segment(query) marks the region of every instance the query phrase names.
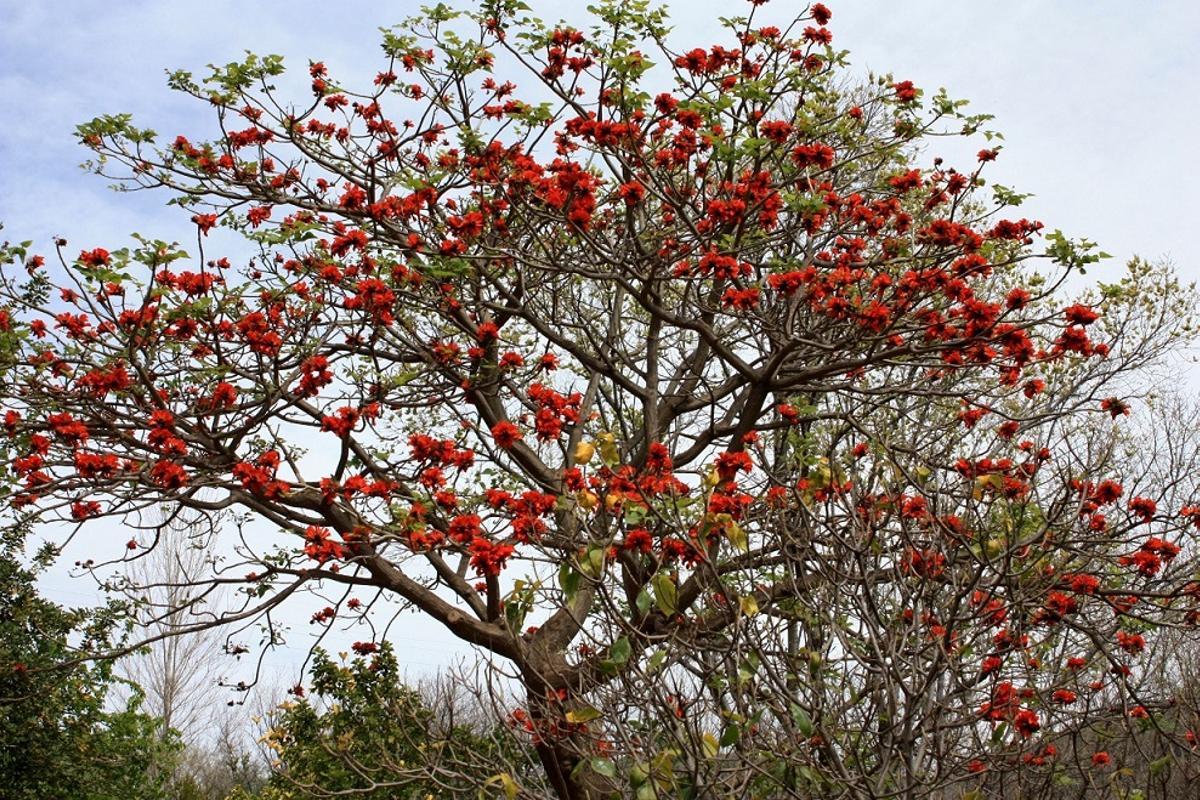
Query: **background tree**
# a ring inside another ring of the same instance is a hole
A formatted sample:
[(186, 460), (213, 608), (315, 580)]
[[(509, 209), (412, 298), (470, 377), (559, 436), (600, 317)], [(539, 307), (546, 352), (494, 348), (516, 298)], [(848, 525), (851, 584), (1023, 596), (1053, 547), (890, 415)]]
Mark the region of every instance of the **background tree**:
[[(25, 530), (7, 527), (0, 536), (0, 670), (0, 796), (6, 800), (39, 800), (50, 797), (69, 797), (83, 800), (156, 799), (163, 797), (179, 747), (177, 735), (160, 733), (159, 720), (140, 709), (142, 695), (134, 687), (128, 702), (115, 709), (109, 708), (108, 692), (118, 684), (111, 663), (75, 667), (63, 673), (53, 667), (76, 656), (76, 647), (104, 649), (109, 643), (112, 622), (61, 607), (39, 596), (35, 584), (36, 573), (19, 560), (25, 544)], [(36, 562), (44, 567), (46, 553)]]
[[(261, 759), (252, 751), (250, 731), (241, 697), (222, 685), (229, 663), (222, 657), (229, 645), (219, 628), (202, 626), (225, 608), (222, 587), (206, 583), (215, 559), (213, 531), (175, 516), (160, 520), (155, 536), (158, 543), (126, 565), (124, 577), (134, 601), (134, 636), (152, 643), (118, 660), (115, 669), (143, 694), (143, 708), (160, 722), (162, 737), (180, 741), (182, 750), (176, 764), (170, 791), (182, 800), (205, 798), (223, 800), (237, 785), (253, 789), (263, 782)], [(176, 631), (202, 625), (187, 636), (175, 636)]]
[(225, 649), (219, 630), (211, 629), (184, 636), (171, 635), (176, 631), (202, 621), (223, 607), (220, 597), (192, 590), (198, 578), (208, 578), (212, 554), (206, 548), (207, 538), (189, 525), (164, 522), (160, 544), (128, 565), (128, 579), (140, 594), (140, 636), (156, 640), (144, 649), (121, 660), (119, 670), (146, 693), (146, 709), (161, 719), (165, 728), (174, 728), (192, 739), (214, 725), (226, 698), (220, 695), (218, 670), (225, 665), (219, 657)]
[[(134, 188), (166, 188), (197, 224), (198, 259), (150, 238), (127, 250), (59, 250), (59, 270), (12, 248), (3, 282), (6, 425), (19, 514), (87, 527), (115, 517), (139, 528), (160, 504), (209, 515), (238, 510), (223, 559), (203, 582), (240, 586), (241, 604), (202, 624), (272, 625), (274, 607), (312, 586), (342, 593), (317, 619), (373, 619), (377, 598), (393, 598), (426, 614), (509, 670), (523, 697), (521, 708), (498, 708), (536, 751), (548, 791), (566, 799), (608, 796), (934, 797), (1080, 779), (1062, 765), (1058, 743), (1102, 719), (1147, 720), (1189, 759), (1188, 729), (1160, 724), (1173, 701), (1140, 691), (1141, 656), (1164, 630), (1190, 630), (1196, 619), (1194, 471), (1151, 482), (1111, 445), (1157, 365), (1189, 338), (1195, 295), (1164, 270), (1135, 260), (1121, 278), (1074, 299), (1063, 288), (1102, 254), (1081, 242), (1007, 214), (1023, 197), (980, 177), (1000, 149), (962, 102), (890, 77), (850, 85), (821, 4), (773, 25), (759, 1), (726, 23), (726, 41), (674, 49), (661, 12), (642, 2), (602, 2), (582, 25), (544, 26), (514, 0), (489, 0), (470, 13), (439, 6), (384, 34), (384, 63), (372, 86), (357, 94), (311, 62), (311, 100), (292, 106), (275, 90), (282, 59), (251, 56), (198, 80), (177, 71), (170, 84), (215, 108), (213, 138), (158, 137), (119, 114), (80, 127), (99, 172)], [(240, 269), (203, 251), (218, 224), (243, 233), (260, 252)], [(942, 135), (988, 135), (969, 167), (957, 169), (921, 150)], [(498, 766), (497, 791), (545, 795), (515, 764)], [(146, 535), (114, 559), (154, 544)], [(1087, 775), (1111, 769), (1096, 753)]]
[[(371, 655), (337, 660), (318, 650), (310, 674), (312, 694), (283, 704), (268, 718), (264, 740), (274, 762), (275, 775), (261, 794), (264, 798), (325, 797), (350, 794), (390, 799), (474, 795), (482, 786), (508, 792), (519, 785), (535, 786), (543, 782), (532, 750), (518, 742), (502, 722), (487, 716), (473, 698), (459, 695), (462, 687), (446, 686), (421, 690), (408, 687), (400, 679), (397, 660), (389, 643)], [(498, 765), (524, 765), (516, 775), (496, 772)]]

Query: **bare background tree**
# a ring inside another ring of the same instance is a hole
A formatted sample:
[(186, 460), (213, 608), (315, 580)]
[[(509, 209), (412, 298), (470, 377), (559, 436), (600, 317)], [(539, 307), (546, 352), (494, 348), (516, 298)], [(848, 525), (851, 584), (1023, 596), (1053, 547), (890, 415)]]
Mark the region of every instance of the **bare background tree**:
[(227, 698), (219, 685), (224, 647), (222, 630), (211, 628), (185, 636), (171, 635), (204, 619), (208, 610), (221, 604), (221, 590), (206, 592), (197, 587), (212, 588), (204, 579), (211, 574), (213, 557), (198, 534), (197, 528), (184, 519), (169, 518), (162, 521), (158, 544), (127, 564), (128, 582), (138, 587), (135, 601), (138, 606), (141, 638), (153, 640), (151, 644), (119, 661), (121, 673), (144, 689), (147, 710), (161, 718), (164, 727), (177, 729), (190, 745), (204, 739), (208, 733), (219, 729)]

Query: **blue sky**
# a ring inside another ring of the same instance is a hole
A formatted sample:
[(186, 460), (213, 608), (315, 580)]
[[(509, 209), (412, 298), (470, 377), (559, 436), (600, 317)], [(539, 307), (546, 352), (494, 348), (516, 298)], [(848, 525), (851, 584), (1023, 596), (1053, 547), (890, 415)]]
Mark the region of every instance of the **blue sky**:
[[(1200, 127), (1200, 4), (1183, 0), (1148, 3), (1023, 0), (954, 1), (829, 0), (836, 46), (848, 48), (856, 71), (892, 72), (927, 89), (945, 85), (952, 96), (970, 98), (975, 109), (993, 114), (1007, 141), (991, 179), (1036, 195), (1021, 212), (1075, 236), (1088, 236), (1117, 257), (1096, 273), (1114, 275), (1128, 256), (1170, 257), (1187, 279), (1200, 278), (1200, 249), (1193, 231), (1200, 216), (1200, 200), (1190, 181), (1196, 170), (1195, 136)], [(239, 59), (245, 50), (282, 54), (300, 71), (308, 59), (323, 60), (346, 85), (365, 85), (382, 65), (377, 29), (418, 11), (416, 2), (278, 0), (185, 2), (70, 0), (0, 0), (0, 97), (6, 114), (0, 128), (0, 238), (32, 239), (47, 252), (52, 235), (66, 236), (74, 247), (123, 247), (132, 231), (186, 242), (195, 236), (186, 214), (164, 206), (165, 194), (118, 195), (77, 166), (87, 155), (73, 140), (74, 126), (99, 114), (127, 111), (163, 135), (206, 133), (207, 108), (166, 89), (164, 70), (179, 67), (202, 72), (205, 64)], [(717, 16), (746, 12), (740, 0), (677, 0), (671, 5), (677, 44), (702, 45), (715, 41)], [(415, 621), (405, 625), (401, 652), (416, 672), (430, 669), (464, 650), (432, 625)], [(542, 17), (578, 19), (586, 3), (582, 0), (528, 0)], [(78, 602), (92, 596), (86, 584), (55, 584), (63, 599)], [(306, 648), (298, 641), (276, 663), (292, 671)], [(766, 10), (777, 18), (802, 5), (776, 0)], [(296, 627), (303, 631), (310, 608), (297, 611)]]
[[(941, 85), (997, 117), (994, 125), (1006, 135), (1006, 148), (992, 175), (1001, 182), (1036, 194), (1027, 212), (1071, 234), (1089, 236), (1122, 260), (1135, 252), (1150, 257), (1171, 256), (1187, 276), (1200, 277), (1200, 248), (1190, 233), (1200, 205), (1188, 179), (1196, 163), (1193, 140), (1200, 123), (1200, 51), (1191, 46), (1200, 34), (1200, 5), (1182, 0), (1142, 3), (1018, 0), (961, 2), (834, 0), (832, 28), (837, 46), (848, 48), (857, 70), (892, 71), (925, 87)], [(370, 78), (381, 64), (377, 29), (416, 11), (419, 3), (348, 0), (337, 3), (211, 0), (205, 3), (72, 0), (0, 1), (0, 95), (7, 113), (0, 131), (0, 215), (8, 236), (43, 241), (58, 233), (79, 244), (115, 246), (133, 229), (162, 238), (190, 235), (188, 220), (162, 206), (165, 196), (117, 196), (76, 167), (86, 154), (71, 137), (75, 125), (101, 113), (128, 111), (165, 135), (204, 129), (207, 109), (165, 89), (164, 69), (231, 61), (248, 49), (283, 54), (299, 67), (309, 58), (324, 60), (338, 76)], [(671, 7), (678, 43), (705, 43), (713, 39), (717, 15), (744, 12), (740, 0), (677, 0)], [(585, 0), (531, 0), (541, 16), (578, 19)], [(766, 10), (776, 16), (800, 4), (775, 0)]]

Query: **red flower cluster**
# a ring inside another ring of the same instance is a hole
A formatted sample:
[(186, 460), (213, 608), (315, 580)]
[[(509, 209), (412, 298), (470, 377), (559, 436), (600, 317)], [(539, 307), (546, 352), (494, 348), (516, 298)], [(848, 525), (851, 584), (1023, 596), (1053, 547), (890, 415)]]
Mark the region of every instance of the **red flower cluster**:
[(345, 556), (345, 547), (341, 544), (332, 540), (332, 533), (329, 529), (314, 525), (307, 528), (304, 535), (306, 543), (304, 549), (304, 553), (322, 565), (331, 560), (342, 560)]
[(279, 498), (290, 488), (287, 482), (275, 479), (276, 473), (281, 462), (280, 454), (274, 450), (268, 450), (252, 462), (242, 461), (234, 465), (231, 471), (232, 477), (240, 482), (244, 488), (256, 495), (271, 499)]
[(556, 439), (561, 435), (564, 424), (573, 425), (577, 424), (579, 419), (579, 408), (583, 396), (577, 392), (566, 396), (541, 383), (532, 383), (527, 391), (527, 395), (537, 408), (535, 416), (535, 429), (539, 440), (546, 441)]

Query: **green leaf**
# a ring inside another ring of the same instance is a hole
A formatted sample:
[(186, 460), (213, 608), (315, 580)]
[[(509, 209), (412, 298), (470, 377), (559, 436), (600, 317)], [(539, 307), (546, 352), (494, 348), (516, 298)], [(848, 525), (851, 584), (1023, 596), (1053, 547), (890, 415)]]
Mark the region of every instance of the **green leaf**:
[(515, 602), (510, 602), (505, 604), (505, 614), (510, 630), (518, 633), (521, 629), (528, 609), (523, 606), (523, 604)]
[(614, 778), (616, 775), (616, 766), (610, 759), (601, 757), (593, 757), (590, 761), (591, 769), (598, 774), (608, 778)]
[(560, 567), (558, 577), (559, 583), (568, 601), (572, 600), (579, 588), (583, 576), (568, 563), (564, 562)]
[(792, 701), (789, 708), (790, 712), (799, 732), (806, 737), (810, 737), (814, 731), (814, 726), (807, 712), (801, 706)]
[(609, 651), (609, 657), (615, 664), (622, 665), (627, 662), (631, 654), (631, 645), (628, 637), (622, 636), (614, 642)]
[(622, 636), (610, 647), (608, 657), (600, 662), (600, 666), (604, 673), (608, 675), (615, 675), (628, 661), (631, 654), (631, 646), (628, 638)]
[(677, 590), (675, 584), (670, 575), (663, 573), (657, 573), (651, 580), (655, 593), (655, 601), (659, 609), (663, 614), (670, 615), (675, 614), (677, 601)]
[(648, 593), (644, 587), (639, 592), (635, 601), (635, 605), (639, 613), (643, 615), (646, 613), (654, 601), (649, 592)]
[(606, 553), (606, 548), (596, 546), (592, 546), (587, 552), (584, 559), (581, 564), (582, 569), (589, 577), (598, 578), (603, 572)]
[(589, 722), (602, 717), (602, 712), (598, 709), (589, 705), (584, 705), (581, 708), (569, 711), (565, 715), (567, 721), (573, 724), (579, 724)]

